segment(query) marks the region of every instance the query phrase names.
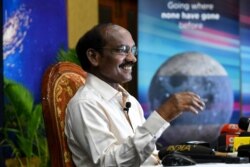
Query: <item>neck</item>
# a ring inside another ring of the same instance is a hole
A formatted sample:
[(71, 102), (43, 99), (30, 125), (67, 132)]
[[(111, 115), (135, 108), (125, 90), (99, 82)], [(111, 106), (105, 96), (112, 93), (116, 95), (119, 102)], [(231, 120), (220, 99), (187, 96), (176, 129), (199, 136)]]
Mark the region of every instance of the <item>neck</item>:
[(91, 72), (90, 73), (94, 75), (100, 79), (108, 84), (115, 89), (118, 90), (119, 84), (120, 83), (115, 82), (112, 80), (111, 80), (104, 76), (99, 73)]

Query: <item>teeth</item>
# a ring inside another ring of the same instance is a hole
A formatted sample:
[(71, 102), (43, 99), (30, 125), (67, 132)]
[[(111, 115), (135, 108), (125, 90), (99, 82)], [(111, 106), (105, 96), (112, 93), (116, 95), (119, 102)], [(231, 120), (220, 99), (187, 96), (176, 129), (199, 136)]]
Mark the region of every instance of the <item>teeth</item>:
[(124, 66), (123, 69), (128, 70), (132, 70), (132, 66)]

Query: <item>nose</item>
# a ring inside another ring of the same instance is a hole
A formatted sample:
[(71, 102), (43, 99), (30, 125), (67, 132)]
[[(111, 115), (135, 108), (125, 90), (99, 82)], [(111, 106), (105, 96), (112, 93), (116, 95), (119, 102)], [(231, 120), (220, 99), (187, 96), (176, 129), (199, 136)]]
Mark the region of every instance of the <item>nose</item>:
[(137, 62), (137, 59), (135, 55), (131, 52), (130, 51), (126, 57), (126, 60), (131, 62), (135, 62), (133, 63)]

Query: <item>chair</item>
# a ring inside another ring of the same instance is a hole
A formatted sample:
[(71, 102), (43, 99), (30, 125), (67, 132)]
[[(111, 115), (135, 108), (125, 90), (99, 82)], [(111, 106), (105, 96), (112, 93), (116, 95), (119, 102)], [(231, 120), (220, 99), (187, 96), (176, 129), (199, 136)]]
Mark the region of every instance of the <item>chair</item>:
[(66, 137), (64, 133), (65, 117), (65, 110), (68, 102), (72, 96), (73, 96), (80, 86), (84, 84), (87, 74), (81, 67), (73, 63), (69, 62), (60, 62), (53, 65), (48, 68), (45, 73), (42, 82), (42, 107), (47, 138), (51, 163), (51, 166), (56, 167), (70, 167), (74, 166), (73, 162), (71, 158), (71, 154), (67, 145)]

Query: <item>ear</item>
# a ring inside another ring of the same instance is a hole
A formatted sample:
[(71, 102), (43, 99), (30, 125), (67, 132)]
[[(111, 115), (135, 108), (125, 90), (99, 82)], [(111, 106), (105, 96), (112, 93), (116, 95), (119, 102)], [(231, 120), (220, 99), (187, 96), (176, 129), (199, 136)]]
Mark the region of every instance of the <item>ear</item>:
[(93, 66), (98, 66), (99, 62), (99, 53), (94, 50), (95, 49), (89, 48), (86, 52), (87, 57), (89, 61), (90, 61)]

